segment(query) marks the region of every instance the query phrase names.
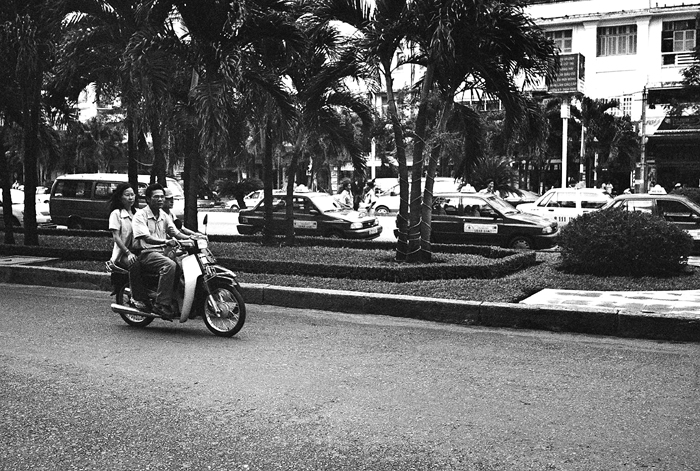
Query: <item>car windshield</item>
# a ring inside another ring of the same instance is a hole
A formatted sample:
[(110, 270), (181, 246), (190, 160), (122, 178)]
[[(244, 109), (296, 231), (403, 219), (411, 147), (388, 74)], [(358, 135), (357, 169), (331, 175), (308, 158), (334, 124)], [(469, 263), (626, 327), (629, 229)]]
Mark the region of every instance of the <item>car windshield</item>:
[(343, 209), (341, 207), (332, 196), (328, 195), (316, 195), (310, 198), (314, 205), (322, 212), (326, 212), (339, 211)]
[(511, 204), (500, 198), (495, 196), (489, 196), (487, 199), (491, 206), (499, 212), (504, 215), (509, 214), (513, 214), (521, 212), (513, 206)]

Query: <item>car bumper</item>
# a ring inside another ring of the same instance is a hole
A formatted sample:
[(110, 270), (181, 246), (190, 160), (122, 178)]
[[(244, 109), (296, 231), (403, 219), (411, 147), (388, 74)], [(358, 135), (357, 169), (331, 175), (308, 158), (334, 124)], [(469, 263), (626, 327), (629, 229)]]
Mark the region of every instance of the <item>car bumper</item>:
[(344, 232), (346, 238), (351, 239), (369, 239), (369, 240), (377, 238), (382, 234), (383, 227), (378, 225), (373, 227), (354, 230), (348, 230)]
[(544, 234), (533, 237), (533, 243), (536, 250), (548, 249), (556, 246), (557, 244), (558, 232), (551, 234)]
[(240, 224), (238, 225), (237, 226), (237, 230), (239, 234), (244, 235), (251, 235), (255, 233), (255, 226), (247, 224)]

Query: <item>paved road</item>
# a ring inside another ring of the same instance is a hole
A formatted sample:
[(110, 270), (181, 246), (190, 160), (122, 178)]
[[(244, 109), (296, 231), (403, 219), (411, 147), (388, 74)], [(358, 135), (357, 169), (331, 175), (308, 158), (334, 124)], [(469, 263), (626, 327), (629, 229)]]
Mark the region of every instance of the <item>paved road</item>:
[(200, 320), (181, 325), (157, 321), (145, 330), (130, 328), (109, 311), (107, 293), (0, 284), (0, 431), (0, 468), (4, 470), (68, 469), (385, 470), (557, 470), (698, 469), (700, 425), (700, 347), (692, 345), (533, 332), (469, 328), (374, 316), (358, 316), (250, 305), (248, 322), (238, 337), (223, 340), (210, 335)]

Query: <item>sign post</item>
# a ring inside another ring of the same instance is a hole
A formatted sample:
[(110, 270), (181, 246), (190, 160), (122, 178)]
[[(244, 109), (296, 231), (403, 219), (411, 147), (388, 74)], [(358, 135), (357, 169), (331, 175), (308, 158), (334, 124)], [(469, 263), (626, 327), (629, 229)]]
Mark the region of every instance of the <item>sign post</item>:
[(562, 159), (561, 168), (562, 172), (561, 183), (561, 187), (564, 188), (568, 185), (568, 120), (570, 117), (570, 97), (583, 93), (585, 73), (585, 57), (581, 54), (563, 54), (559, 56), (560, 60), (560, 67), (558, 75), (549, 88), (549, 93), (562, 96), (561, 113), (562, 123), (563, 127), (562, 132)]

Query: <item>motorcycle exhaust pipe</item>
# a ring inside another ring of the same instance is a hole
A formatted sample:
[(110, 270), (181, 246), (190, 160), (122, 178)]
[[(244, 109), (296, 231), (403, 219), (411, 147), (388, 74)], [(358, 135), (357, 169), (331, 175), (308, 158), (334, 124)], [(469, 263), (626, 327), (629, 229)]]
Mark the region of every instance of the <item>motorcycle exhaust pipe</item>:
[(111, 306), (112, 311), (118, 314), (123, 314), (136, 315), (144, 317), (157, 318), (161, 318), (161, 316), (153, 313), (140, 311), (134, 308), (118, 304), (113, 303)]

